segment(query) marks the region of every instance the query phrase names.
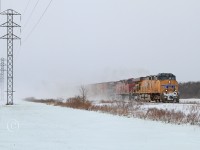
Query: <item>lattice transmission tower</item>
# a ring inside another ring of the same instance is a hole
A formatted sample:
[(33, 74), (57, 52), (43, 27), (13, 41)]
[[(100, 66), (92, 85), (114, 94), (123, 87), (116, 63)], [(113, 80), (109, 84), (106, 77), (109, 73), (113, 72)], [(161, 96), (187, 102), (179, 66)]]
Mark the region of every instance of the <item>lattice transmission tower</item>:
[(0, 39), (6, 39), (7, 41), (7, 105), (13, 105), (13, 91), (14, 93), (13, 86), (14, 85), (13, 78), (13, 53), (13, 43), (14, 45), (13, 41), (16, 40), (21, 40), (18, 36), (14, 35), (14, 28), (21, 27), (21, 26), (13, 22), (14, 18), (14, 16), (20, 16), (21, 19), (21, 14), (11, 9), (9, 9), (0, 13), (2, 15), (8, 16), (7, 17), (7, 22), (3, 23), (0, 27), (6, 27), (7, 29), (7, 34), (1, 37)]

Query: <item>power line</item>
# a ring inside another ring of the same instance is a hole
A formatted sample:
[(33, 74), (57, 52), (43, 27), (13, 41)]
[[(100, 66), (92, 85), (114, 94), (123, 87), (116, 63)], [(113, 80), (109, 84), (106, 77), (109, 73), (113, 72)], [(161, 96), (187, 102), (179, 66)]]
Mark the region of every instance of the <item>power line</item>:
[(24, 42), (26, 42), (29, 38), (33, 32), (39, 24), (43, 18), (45, 14), (50, 6), (53, 0), (50, 0), (50, 1), (47, 6), (43, 13), (40, 17), (36, 24), (34, 26), (25, 39)]
[(30, 4), (31, 0), (29, 0), (22, 14), (25, 14)]
[(25, 29), (31, 18), (40, 0), (38, 0), (34, 6), (34, 7), (31, 13), (28, 18), (23, 27), (23, 31)]

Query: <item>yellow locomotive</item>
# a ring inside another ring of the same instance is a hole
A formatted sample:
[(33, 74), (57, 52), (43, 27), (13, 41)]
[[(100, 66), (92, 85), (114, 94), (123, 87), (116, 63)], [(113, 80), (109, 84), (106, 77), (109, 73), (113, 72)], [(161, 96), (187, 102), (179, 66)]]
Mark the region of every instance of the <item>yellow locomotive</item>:
[(161, 73), (156, 76), (151, 76), (143, 77), (136, 79), (134, 79), (135, 85), (132, 90), (131, 96), (135, 99), (138, 100), (150, 101), (163, 102), (179, 102), (178, 81), (177, 83), (176, 78), (176, 76), (170, 73)]
[(158, 102), (174, 102), (178, 103), (179, 101), (179, 94), (178, 83), (176, 80), (176, 76), (170, 73), (159, 73), (161, 74), (144, 77), (127, 79), (118, 81), (110, 82), (106, 82), (95, 84), (89, 85), (90, 91), (92, 91), (92, 95), (98, 97), (108, 97), (117, 98), (122, 97), (119, 99), (124, 99), (127, 97), (131, 100), (143, 101), (147, 101), (149, 102), (153, 101)]

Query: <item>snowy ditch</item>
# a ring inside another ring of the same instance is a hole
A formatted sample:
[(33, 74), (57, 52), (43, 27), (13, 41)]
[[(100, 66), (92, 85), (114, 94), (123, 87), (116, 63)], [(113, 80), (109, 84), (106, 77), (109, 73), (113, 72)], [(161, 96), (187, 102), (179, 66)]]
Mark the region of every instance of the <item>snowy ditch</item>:
[(197, 126), (165, 124), (160, 122), (129, 118), (115, 115), (108, 115), (105, 113), (98, 113), (91, 111), (78, 110), (61, 107), (50, 106), (45, 104), (24, 102), (23, 101), (18, 104), (13, 106), (1, 106), (0, 109), (0, 150), (134, 150), (132, 149), (141, 150), (170, 150), (168, 149), (177, 150), (199, 150), (200, 144), (199, 140), (200, 138), (200, 128)]
[(121, 101), (104, 101), (96, 102), (86, 101), (82, 101), (79, 99), (75, 98), (71, 98), (71, 99), (63, 101), (53, 100), (31, 100), (34, 102), (45, 103), (49, 105), (74, 108), (76, 109), (80, 109), (105, 113), (121, 116), (138, 118), (147, 120), (160, 121), (165, 123), (180, 124), (185, 124), (196, 125), (200, 126), (200, 104), (198, 103), (184, 103), (180, 104), (166, 103), (141, 103), (130, 101), (123, 102)]

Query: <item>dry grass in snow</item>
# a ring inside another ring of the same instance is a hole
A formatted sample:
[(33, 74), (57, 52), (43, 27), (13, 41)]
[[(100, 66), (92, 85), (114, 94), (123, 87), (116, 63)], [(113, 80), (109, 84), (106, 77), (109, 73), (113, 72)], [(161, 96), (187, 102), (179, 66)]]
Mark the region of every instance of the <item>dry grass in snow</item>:
[(117, 101), (105, 101), (100, 105), (93, 104), (91, 101), (84, 100), (84, 101), (79, 97), (73, 97), (75, 98), (70, 98), (65, 101), (61, 101), (52, 99), (40, 100), (32, 98), (26, 100), (28, 101), (40, 103), (44, 103), (50, 105), (65, 107), (69, 107), (70, 108), (86, 110), (99, 112), (112, 114), (115, 115), (131, 117), (156, 121), (160, 121), (166, 123), (181, 124), (185, 124), (196, 125), (200, 126), (200, 104), (188, 105), (187, 112), (186, 114), (184, 111), (173, 109), (167, 109), (152, 107), (148, 107), (144, 109), (145, 103), (140, 103), (132, 101), (127, 102)]

